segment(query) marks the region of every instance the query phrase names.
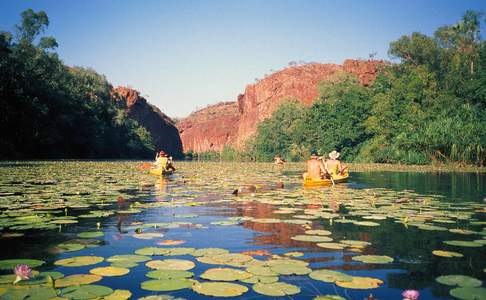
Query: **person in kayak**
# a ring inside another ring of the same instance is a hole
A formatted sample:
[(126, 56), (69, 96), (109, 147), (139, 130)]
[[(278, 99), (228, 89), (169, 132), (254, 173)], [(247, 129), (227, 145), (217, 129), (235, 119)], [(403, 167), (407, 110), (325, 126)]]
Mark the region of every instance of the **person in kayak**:
[(285, 161), (281, 156), (282, 155), (279, 154), (275, 155), (274, 160), (274, 164), (277, 165), (282, 165), (286, 162)]
[(312, 152), (310, 159), (310, 160), (307, 161), (307, 172), (304, 173), (303, 176), (304, 179), (308, 178), (315, 179), (322, 179), (325, 174), (326, 174), (326, 170), (321, 160), (319, 160), (319, 156), (316, 152)]
[(156, 154), (155, 160), (154, 167), (157, 168), (167, 169), (168, 161), (168, 155), (162, 150)]
[(344, 174), (348, 167), (342, 163), (338, 160), (340, 153), (334, 150), (328, 154), (329, 158), (329, 160), (324, 161), (324, 166), (326, 173), (332, 175), (330, 176), (342, 175)]

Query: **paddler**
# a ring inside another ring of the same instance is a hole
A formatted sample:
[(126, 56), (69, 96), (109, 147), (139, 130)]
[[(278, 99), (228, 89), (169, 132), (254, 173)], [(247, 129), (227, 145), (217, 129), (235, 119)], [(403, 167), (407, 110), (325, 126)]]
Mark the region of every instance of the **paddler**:
[(313, 151), (311, 155), (310, 160), (308, 160), (306, 164), (307, 166), (307, 172), (304, 173), (303, 176), (304, 179), (308, 178), (315, 179), (322, 179), (324, 175), (325, 173), (326, 175), (326, 170), (316, 151)]
[(343, 175), (348, 168), (347, 166), (342, 163), (338, 160), (340, 153), (335, 150), (334, 150), (328, 154), (329, 158), (330, 159), (324, 162), (324, 167), (326, 171), (326, 173), (330, 174), (331, 176), (342, 175)]
[(164, 170), (168, 169), (167, 168), (168, 162), (168, 155), (162, 150), (156, 154), (154, 166), (156, 167), (154, 168), (161, 168)]

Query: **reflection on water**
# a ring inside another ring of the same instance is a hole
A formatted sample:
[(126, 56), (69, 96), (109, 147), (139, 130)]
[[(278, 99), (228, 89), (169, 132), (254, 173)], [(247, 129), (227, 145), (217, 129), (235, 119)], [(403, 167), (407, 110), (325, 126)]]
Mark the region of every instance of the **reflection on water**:
[[(277, 168), (269, 164), (178, 163), (178, 173), (169, 178), (161, 179), (138, 173), (135, 162), (97, 163), (70, 162), (66, 163), (31, 163), (19, 165), (12, 164), (0, 170), (0, 225), (3, 229), (1, 259), (16, 258), (35, 258), (48, 261), (43, 270), (57, 270), (67, 275), (87, 273), (93, 266), (73, 268), (53, 266), (53, 262), (62, 258), (84, 255), (96, 255), (106, 258), (118, 254), (131, 254), (142, 247), (157, 247), (161, 241), (186, 241), (177, 247), (220, 247), (235, 253), (245, 252), (260, 260), (291, 252), (302, 252), (303, 256), (297, 258), (308, 262), (311, 269), (328, 269), (342, 271), (353, 276), (367, 276), (380, 279), (386, 282), (380, 288), (369, 290), (346, 289), (302, 276), (280, 276), (280, 280), (299, 286), (302, 291), (292, 299), (311, 299), (316, 295), (337, 294), (349, 299), (363, 299), (371, 293), (379, 299), (399, 299), (403, 289), (420, 289), (423, 299), (449, 298), (449, 287), (434, 282), (437, 276), (452, 274), (470, 275), (486, 282), (486, 246), (475, 248), (460, 247), (453, 249), (463, 254), (464, 258), (445, 258), (432, 255), (432, 250), (443, 249), (445, 240), (475, 240), (486, 236), (486, 210), (480, 201), (486, 194), (485, 174), (438, 174), (383, 172), (352, 173), (350, 183), (319, 189), (301, 189), (298, 165)], [(96, 284), (131, 290), (134, 298), (157, 294), (139, 288), (149, 269), (143, 263), (131, 268), (129, 274), (121, 277), (106, 277)], [(311, 230), (330, 230), (333, 243), (352, 240), (371, 243), (365, 247), (348, 247), (338, 250), (322, 248), (315, 242), (299, 241), (291, 238)], [(79, 223), (55, 225), (56, 228), (15, 230), (22, 220), (14, 211), (23, 210), (26, 215), (42, 215), (48, 223), (71, 218)], [(73, 252), (56, 253), (51, 250), (61, 243), (89, 243), (89, 239), (79, 239), (77, 233), (96, 230), (103, 230), (102, 242)], [(395, 259), (392, 264), (369, 264), (352, 260), (354, 255), (386, 255)], [(162, 293), (189, 299), (212, 299), (187, 289)], [(192, 270), (200, 282), (199, 274), (216, 266), (197, 262), (191, 254), (175, 257), (195, 261), (197, 266)], [(231, 196), (231, 191), (243, 185), (257, 185), (257, 192), (239, 196)], [(446, 228), (445, 230), (426, 230), (419, 228), (424, 222)], [(472, 236), (449, 232), (447, 228), (459, 228), (473, 231)], [(371, 221), (380, 226), (356, 226), (354, 220)], [(246, 285), (250, 288), (243, 298), (264, 298)], [(272, 186), (281, 181), (285, 184), (283, 189), (266, 190), (264, 186)], [(136, 232), (164, 235), (150, 239)], [(449, 206), (458, 200), (462, 206)], [(50, 184), (38, 180), (53, 180)], [(405, 223), (403, 216), (412, 218)], [(109, 266), (104, 262), (96, 266)]]
[(446, 173), (442, 172), (426, 173), (402, 172), (355, 172), (352, 177), (352, 185), (358, 187), (384, 187), (396, 190), (402, 190), (411, 189), (418, 193), (444, 195), (450, 200), (482, 201), (486, 196), (486, 173), (466, 173), (454, 172)]

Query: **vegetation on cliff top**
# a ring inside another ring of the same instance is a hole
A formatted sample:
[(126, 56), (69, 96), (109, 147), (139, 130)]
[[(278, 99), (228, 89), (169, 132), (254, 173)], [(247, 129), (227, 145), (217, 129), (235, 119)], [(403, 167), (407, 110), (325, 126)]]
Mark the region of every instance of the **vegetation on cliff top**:
[(278, 152), (291, 161), (307, 158), (312, 149), (324, 154), (336, 148), (343, 154), (343, 158), (350, 161), (365, 162), (424, 164), (436, 161), (465, 163), (485, 166), (486, 159), (486, 44), (480, 37), (482, 15), (468, 10), (457, 24), (441, 27), (430, 37), (417, 32), (404, 36), (390, 44), (389, 54), (400, 61), (396, 64), (391, 64), (384, 69), (370, 88), (362, 87), (352, 75), (339, 74), (335, 80), (321, 84), (319, 99), (308, 109), (292, 99), (284, 103), (270, 118), (259, 124), (258, 131), (248, 150), (260, 160), (269, 160)]
[(111, 93), (112, 87), (105, 77), (90, 69), (66, 66), (54, 51), (58, 44), (54, 38), (41, 36), (49, 24), (48, 18), (44, 11), (35, 12), (29, 8), (21, 14), (21, 23), (15, 27), (15, 33), (7, 32), (0, 32), (0, 104), (2, 108), (0, 126), (3, 130), (0, 142), (0, 158), (123, 158), (152, 156), (153, 146), (150, 134), (133, 120), (128, 118), (121, 103), (117, 104)]

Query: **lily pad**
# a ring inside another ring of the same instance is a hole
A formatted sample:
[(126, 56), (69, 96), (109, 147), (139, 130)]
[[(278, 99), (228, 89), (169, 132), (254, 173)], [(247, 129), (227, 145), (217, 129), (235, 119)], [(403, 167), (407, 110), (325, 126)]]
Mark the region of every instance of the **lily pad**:
[(348, 245), (340, 243), (334, 243), (328, 242), (330, 243), (318, 243), (317, 246), (322, 248), (336, 250), (341, 250), (347, 247)]
[(55, 280), (55, 286), (56, 288), (60, 288), (70, 286), (85, 284), (89, 284), (100, 281), (102, 277), (98, 275), (88, 274), (74, 274), (76, 275), (71, 275)]
[(357, 255), (359, 256), (354, 256), (353, 255), (352, 260), (363, 262), (365, 263), (376, 264), (383, 264), (390, 263), (394, 261), (394, 259), (388, 256), (376, 255)]
[(299, 235), (291, 237), (291, 239), (299, 241), (314, 242), (331, 242), (333, 239), (329, 237), (325, 236), (315, 235)]
[(76, 286), (72, 286), (62, 289), (59, 296), (65, 298), (77, 300), (92, 299), (107, 296), (115, 292), (110, 288), (105, 286), (97, 285), (80, 285)]
[(186, 278), (190, 278), (194, 276), (194, 273), (188, 271), (176, 270), (155, 270), (147, 273), (146, 276), (153, 279), (167, 279)]
[(174, 291), (189, 288), (193, 285), (196, 281), (184, 278), (176, 278), (172, 279), (152, 280), (145, 281), (141, 283), (141, 289), (145, 290), (154, 291)]
[(24, 264), (27, 265), (32, 268), (38, 267), (46, 263), (44, 262), (46, 261), (31, 259), (10, 259), (6, 260), (0, 260), (0, 269), (3, 270), (10, 270), (14, 268), (16, 266), (20, 264)]
[(304, 232), (309, 235), (319, 235), (324, 236), (331, 235), (332, 233), (331, 231), (325, 230), (308, 230)]
[(175, 259), (166, 259), (164, 260), (153, 260), (146, 263), (146, 266), (153, 269), (164, 270), (181, 270), (186, 271), (191, 269), (195, 267), (195, 263), (189, 260)]
[(459, 275), (443, 275), (445, 276), (440, 276), (436, 278), (436, 281), (442, 284), (451, 286), (468, 287), (478, 287), (482, 285), (482, 281), (475, 278), (469, 276)]
[(486, 299), (486, 288), (478, 287), (458, 287), (460, 288), (455, 288), (451, 290), (450, 291), (450, 295), (456, 298), (464, 300), (481, 300)]
[(276, 283), (271, 283), (267, 284), (263, 283), (257, 283), (253, 285), (253, 290), (257, 293), (268, 296), (275, 296), (273, 297), (281, 296), (292, 295), (300, 293), (300, 288), (297, 286), (290, 284), (282, 282), (274, 282)]
[(241, 280), (241, 282), (254, 284), (259, 283), (273, 283), (278, 281), (278, 277), (276, 276), (258, 276), (256, 275), (249, 278)]
[(126, 268), (122, 268), (118, 267), (109, 266), (107, 267), (101, 267), (95, 268), (90, 270), (90, 273), (93, 274), (103, 276), (113, 277), (114, 276), (122, 276), (127, 274), (131, 271), (130, 270)]
[(457, 252), (449, 251), (437, 250), (433, 250), (432, 253), (437, 256), (444, 257), (463, 257), (463, 254)]
[(201, 248), (196, 250), (191, 254), (196, 257), (205, 256), (212, 256), (216, 255), (225, 254), (229, 253), (229, 251), (225, 249), (221, 248)]
[(471, 241), (470, 241), (451, 240), (442, 242), (448, 245), (463, 247), (481, 247), (482, 245), (483, 244)]
[(247, 279), (253, 276), (251, 273), (236, 269), (228, 268), (214, 268), (206, 270), (203, 274), (200, 275), (201, 278), (209, 280), (218, 281), (233, 281)]
[(194, 284), (192, 288), (195, 292), (203, 295), (219, 297), (234, 297), (239, 296), (247, 292), (249, 290), (246, 286), (238, 284), (225, 282), (205, 282), (199, 283)]
[(103, 300), (128, 300), (132, 295), (132, 293), (128, 290), (124, 290), (118, 289), (113, 292), (113, 293), (109, 295), (104, 297)]
[(347, 299), (340, 296), (336, 295), (325, 295), (321, 296), (318, 296), (312, 299), (315, 300), (345, 300)]
[(76, 257), (68, 258), (59, 260), (54, 262), (55, 265), (69, 267), (76, 267), (92, 265), (97, 264), (105, 260), (104, 259), (103, 257), (95, 256), (78, 256)]
[(353, 277), (344, 273), (336, 271), (323, 269), (321, 270), (316, 270), (312, 271), (309, 275), (309, 277), (315, 280), (332, 283), (338, 281), (344, 282), (345, 281), (352, 281)]
[(336, 281), (335, 283), (336, 285), (344, 288), (357, 289), (369, 289), (378, 288), (384, 282), (381, 280), (376, 278), (366, 277), (362, 277), (354, 276), (351, 281)]
[(90, 232), (82, 232), (77, 235), (80, 238), (94, 238), (104, 236), (104, 233), (100, 231), (94, 231)]

